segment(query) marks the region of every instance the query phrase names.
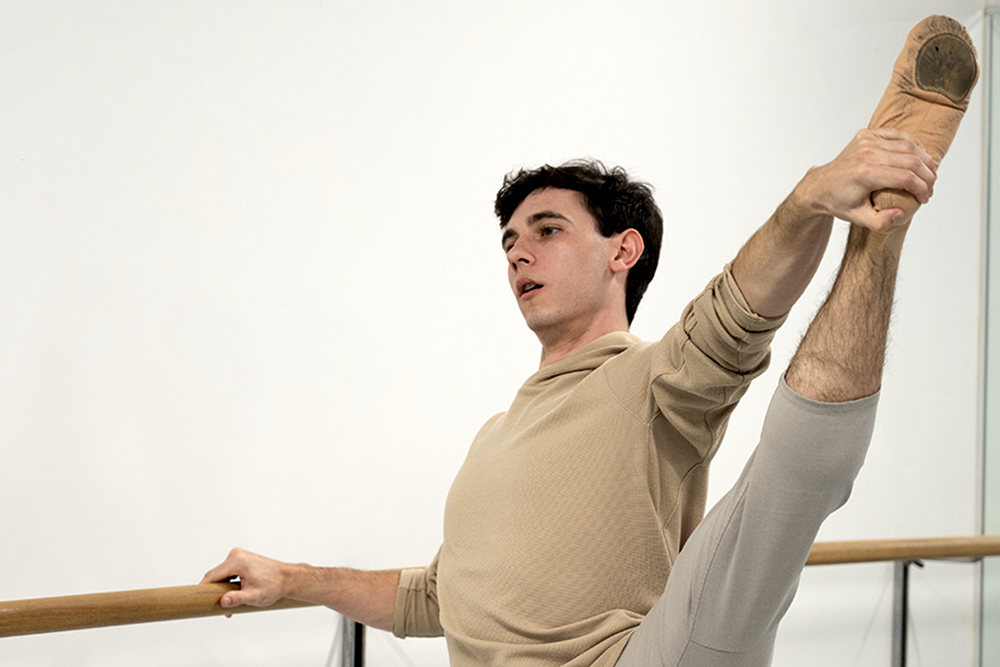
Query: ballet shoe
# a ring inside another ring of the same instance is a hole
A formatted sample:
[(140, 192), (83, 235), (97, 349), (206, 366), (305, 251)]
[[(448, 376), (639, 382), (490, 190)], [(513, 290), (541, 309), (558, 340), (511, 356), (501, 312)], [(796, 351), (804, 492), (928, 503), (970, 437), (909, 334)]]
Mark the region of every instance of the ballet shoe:
[[(953, 141), (979, 75), (976, 50), (967, 32), (960, 23), (946, 16), (930, 16), (919, 23), (910, 32), (902, 52), (895, 63), (891, 80), (869, 124), (870, 129), (891, 127), (901, 129), (915, 136), (922, 144), (938, 166)], [(908, 218), (921, 205), (911, 193), (902, 190), (884, 189), (872, 193), (872, 205), (879, 211), (891, 208), (902, 208)]]

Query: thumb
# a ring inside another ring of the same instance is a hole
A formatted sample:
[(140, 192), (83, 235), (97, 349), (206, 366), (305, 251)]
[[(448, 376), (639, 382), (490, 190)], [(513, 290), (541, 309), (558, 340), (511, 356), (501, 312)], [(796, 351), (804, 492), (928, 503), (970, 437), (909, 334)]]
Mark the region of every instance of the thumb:
[(219, 603), (222, 608), (229, 608), (239, 606), (246, 604), (245, 594), (238, 590), (236, 591), (231, 591), (224, 594), (220, 599)]
[(888, 232), (902, 221), (905, 211), (900, 208), (890, 208), (882, 210), (877, 210), (870, 208), (861, 212), (853, 222), (858, 225), (869, 229), (878, 233), (884, 233)]
[(888, 232), (893, 228), (899, 226), (904, 223), (904, 217), (907, 213), (901, 208), (890, 208), (878, 212), (876, 216), (876, 222), (875, 231), (884, 232)]

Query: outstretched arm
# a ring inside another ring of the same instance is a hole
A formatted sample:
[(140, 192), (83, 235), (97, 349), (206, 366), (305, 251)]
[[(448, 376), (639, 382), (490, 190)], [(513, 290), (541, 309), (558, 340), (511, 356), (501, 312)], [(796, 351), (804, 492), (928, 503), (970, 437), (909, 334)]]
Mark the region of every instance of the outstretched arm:
[(225, 561), (205, 574), (201, 583), (224, 581), (239, 576), (242, 589), (224, 594), (220, 603), (224, 609), (246, 604), (261, 607), (269, 606), (282, 597), (324, 605), (360, 623), (391, 632), (396, 593), (400, 575), (400, 570), (364, 571), (341, 568), (321, 568), (303, 564), (292, 564), (270, 559), (239, 548), (231, 551)]
[(909, 222), (901, 209), (875, 210), (870, 201), (871, 193), (882, 188), (891, 188), (910, 192), (922, 203), (926, 203), (932, 194), (936, 173), (933, 160), (913, 136), (897, 129), (886, 129), (860, 131), (845, 149), (830, 163), (810, 170), (772, 216), (743, 246), (733, 263), (733, 275), (752, 310), (762, 317), (775, 318), (787, 313), (804, 291), (819, 265), (828, 244), (834, 217), (880, 233)]

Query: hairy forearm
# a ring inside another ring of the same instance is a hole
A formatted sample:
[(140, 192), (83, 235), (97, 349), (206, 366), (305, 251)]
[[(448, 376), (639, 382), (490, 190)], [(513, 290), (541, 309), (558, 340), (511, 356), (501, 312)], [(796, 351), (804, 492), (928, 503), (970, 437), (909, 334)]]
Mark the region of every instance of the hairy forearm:
[(282, 574), (285, 597), (324, 605), (356, 621), (375, 628), (391, 631), (396, 594), (400, 576), (400, 570), (365, 571), (342, 568), (324, 568), (301, 564), (287, 564)]
[(820, 264), (832, 231), (833, 217), (811, 205), (803, 192), (801, 183), (778, 208), (772, 216), (744, 245), (733, 262), (733, 275), (751, 309), (761, 317), (774, 318), (785, 315), (804, 292)]
[(396, 602), (396, 589), (399, 584), (399, 570), (385, 570), (369, 572), (339, 568), (314, 567), (303, 563), (287, 563), (242, 549), (236, 548), (231, 551), (224, 561), (206, 573), (200, 582), (227, 581), (239, 576), (240, 589), (223, 594), (219, 604), (225, 609), (246, 604), (256, 607), (267, 607), (284, 598), (324, 605), (361, 623), (385, 630), (391, 630), (393, 612)]
[(400, 570), (362, 571), (343, 568), (324, 568), (301, 564), (288, 563), (259, 555), (241, 548), (234, 548), (223, 562), (205, 574), (202, 583), (240, 579), (240, 589), (227, 592), (221, 598), (220, 605), (225, 608), (247, 605), (268, 607), (282, 597), (326, 606), (361, 623), (381, 629), (391, 630), (397, 588), (400, 578)]
[(834, 217), (883, 235), (908, 224), (907, 212), (897, 208), (878, 210), (871, 205), (871, 193), (885, 188), (906, 190), (922, 203), (928, 202), (936, 176), (932, 159), (913, 136), (897, 130), (862, 130), (832, 162), (809, 170), (790, 195), (770, 219), (747, 243), (734, 261), (733, 273), (751, 308), (763, 317), (777, 317), (785, 314), (802, 294), (817, 269), (827, 245)]

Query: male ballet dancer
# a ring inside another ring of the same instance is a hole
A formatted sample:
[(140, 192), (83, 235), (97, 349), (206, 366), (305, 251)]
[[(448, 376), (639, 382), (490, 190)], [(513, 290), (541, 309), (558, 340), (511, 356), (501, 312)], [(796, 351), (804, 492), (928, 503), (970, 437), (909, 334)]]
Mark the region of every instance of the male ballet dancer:
[[(452, 665), (755, 666), (769, 664), (777, 626), (793, 596), (799, 575), (822, 520), (846, 500), (869, 445), (875, 414), (897, 266), (913, 213), (932, 195), (937, 166), (954, 136), (978, 73), (971, 41), (958, 23), (933, 16), (913, 29), (874, 119), (831, 163), (812, 169), (731, 262), (685, 310), (679, 323), (656, 343), (642, 343), (627, 330), (657, 263), (662, 224), (647, 187), (594, 163), (573, 163), (510, 175), (497, 197), (509, 281), (525, 321), (542, 343), (540, 370), (525, 382), (508, 411), (489, 420), (476, 437), (447, 499), (442, 550), (427, 568), (373, 572), (285, 564), (237, 548), (204, 581), (240, 576), (242, 589), (223, 595), (222, 606), (267, 605), (284, 596), (326, 605), (356, 620), (404, 636), (445, 635)], [(702, 520), (708, 463), (720, 441), (732, 408), (768, 362), (771, 337), (811, 280), (826, 248), (835, 217), (852, 223), (838, 278), (798, 348), (772, 400), (757, 448), (735, 487)]]

